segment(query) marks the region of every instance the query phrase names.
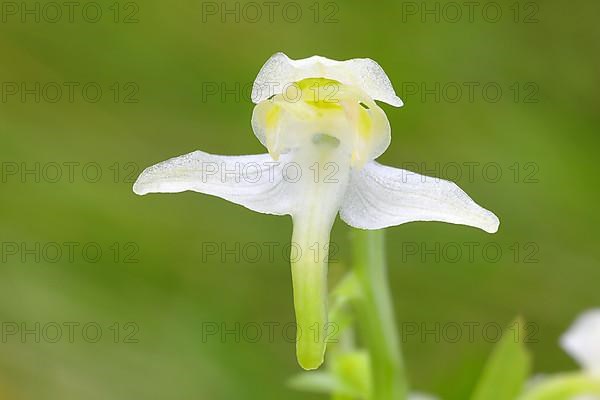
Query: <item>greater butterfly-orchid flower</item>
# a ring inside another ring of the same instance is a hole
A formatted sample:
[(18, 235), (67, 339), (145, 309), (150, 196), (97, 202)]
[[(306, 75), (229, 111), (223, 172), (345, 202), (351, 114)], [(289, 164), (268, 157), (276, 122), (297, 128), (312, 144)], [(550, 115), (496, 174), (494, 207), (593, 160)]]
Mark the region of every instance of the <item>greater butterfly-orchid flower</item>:
[(264, 154), (232, 156), (215, 155), (197, 151), (156, 164), (143, 171), (134, 186), (135, 193), (142, 195), (155, 192), (166, 193), (193, 191), (216, 196), (261, 213), (291, 216), (293, 222), (291, 267), (297, 328), (297, 359), (304, 369), (316, 369), (323, 363), (328, 326), (327, 295), (327, 257), (322, 254), (327, 252), (332, 226), (337, 215), (350, 226), (361, 229), (380, 229), (414, 221), (436, 221), (473, 226), (491, 233), (498, 231), (499, 220), (494, 214), (478, 205), (454, 183), (404, 170), (382, 165), (375, 161), (390, 146), (391, 130), (386, 114), (376, 100), (399, 108), (403, 105), (386, 74), (377, 62), (367, 58), (338, 61), (318, 56), (293, 61), (281, 52), (269, 59), (260, 71), (253, 85), (252, 99), (255, 104), (251, 124), (255, 135), (268, 152)]

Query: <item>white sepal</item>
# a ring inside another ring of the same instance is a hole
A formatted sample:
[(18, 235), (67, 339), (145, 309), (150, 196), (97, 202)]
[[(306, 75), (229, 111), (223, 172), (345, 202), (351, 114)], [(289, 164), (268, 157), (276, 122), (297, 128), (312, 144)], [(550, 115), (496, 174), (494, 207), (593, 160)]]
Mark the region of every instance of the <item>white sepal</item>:
[(358, 87), (364, 91), (373, 99), (385, 102), (393, 106), (399, 107), (403, 106), (403, 102), (396, 94), (390, 80), (380, 65), (372, 59), (366, 58), (359, 58), (342, 61), (333, 60), (320, 56), (313, 56), (308, 58), (296, 60), (291, 59), (285, 54), (280, 52), (272, 56), (264, 65), (259, 72), (253, 85), (252, 100), (256, 104), (274, 95), (283, 93), (292, 84), (307, 78), (323, 78), (332, 79), (344, 84)]
[(436, 221), (473, 226), (490, 233), (496, 232), (500, 222), (493, 213), (481, 207), (454, 183), (437, 178), (424, 176), (407, 170), (388, 167), (373, 161), (360, 170), (353, 171), (350, 184), (340, 211), (341, 218), (351, 226), (363, 229), (379, 229), (415, 221)]
[(290, 181), (286, 177), (288, 162), (285, 156), (275, 163), (269, 154), (234, 156), (226, 156), (214, 155), (200, 151), (196, 151), (191, 153), (170, 159), (147, 168), (143, 172), (136, 181), (133, 189), (136, 194), (143, 195), (150, 193), (176, 193), (186, 191), (192, 191), (216, 196), (258, 212), (269, 214), (282, 215), (289, 213), (294, 199), (293, 191), (285, 185)]

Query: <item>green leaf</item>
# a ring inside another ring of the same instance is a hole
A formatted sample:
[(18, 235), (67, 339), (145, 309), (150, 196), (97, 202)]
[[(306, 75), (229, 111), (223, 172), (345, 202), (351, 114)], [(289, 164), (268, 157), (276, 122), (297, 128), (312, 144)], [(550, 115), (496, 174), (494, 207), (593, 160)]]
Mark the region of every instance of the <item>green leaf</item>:
[(343, 304), (347, 303), (354, 299), (361, 297), (362, 294), (360, 284), (354, 272), (350, 270), (343, 278), (335, 287), (332, 292), (332, 298), (338, 301)]
[(317, 393), (324, 393), (329, 394), (340, 400), (348, 398), (355, 399), (364, 399), (369, 398), (371, 390), (369, 354), (364, 351), (354, 351), (336, 354), (330, 358), (330, 372), (323, 372), (319, 371), (309, 372), (305, 372), (297, 375), (288, 381), (288, 385), (293, 388), (299, 390)]
[(326, 334), (329, 343), (337, 343), (340, 339), (342, 335), (347, 329), (351, 328), (356, 318), (351, 302), (354, 299), (360, 297), (360, 287), (354, 273), (350, 271), (337, 285), (332, 291), (329, 298), (329, 315), (330, 329)]
[(517, 398), (522, 389), (530, 371), (531, 365), (530, 357), (523, 343), (525, 337), (523, 320), (519, 318), (507, 328), (502, 338), (495, 348), (487, 362), (473, 395), (471, 400), (511, 400)]
[(561, 374), (549, 377), (536, 384), (520, 397), (519, 400), (569, 400), (574, 398), (579, 395), (595, 395), (600, 397), (600, 377), (594, 376), (590, 374), (580, 373), (570, 373), (568, 374)]
[(333, 394), (339, 394), (354, 397), (361, 396), (353, 388), (347, 385), (337, 377), (328, 372), (314, 371), (316, 372), (304, 372), (297, 375), (288, 380), (288, 386), (297, 390), (316, 393)]
[(333, 373), (342, 382), (350, 388), (356, 393), (360, 394), (359, 398), (364, 399), (370, 398), (372, 389), (370, 360), (368, 352), (364, 351), (353, 351), (337, 355), (333, 360), (331, 369)]
[(336, 332), (333, 336), (329, 336), (328, 338), (331, 342), (335, 342), (343, 331), (351, 326), (355, 319), (354, 313), (352, 311), (350, 305), (351, 300), (356, 296), (357, 285), (355, 275), (349, 272), (332, 291), (329, 298), (329, 320)]

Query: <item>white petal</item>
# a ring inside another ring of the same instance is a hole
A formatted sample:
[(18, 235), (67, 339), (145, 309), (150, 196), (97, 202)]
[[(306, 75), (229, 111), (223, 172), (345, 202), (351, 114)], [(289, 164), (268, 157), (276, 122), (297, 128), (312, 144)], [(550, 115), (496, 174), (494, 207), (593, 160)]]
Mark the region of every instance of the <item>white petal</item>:
[(143, 195), (150, 193), (175, 193), (189, 190), (219, 197), (261, 213), (280, 215), (288, 214), (292, 207), (293, 191), (286, 189), (288, 179), (285, 175), (289, 164), (284, 154), (277, 163), (267, 154), (238, 156), (228, 156), (212, 155), (201, 151), (197, 151), (179, 157), (173, 158), (150, 167), (143, 171), (134, 185), (133, 189), (136, 194)]
[(582, 314), (578, 318), (567, 332), (561, 337), (560, 342), (564, 350), (569, 354), (585, 369), (596, 374), (600, 374), (600, 309), (593, 309)]
[(289, 85), (302, 79), (319, 77), (336, 80), (344, 84), (358, 86), (374, 99), (382, 101), (400, 108), (404, 102), (397, 96), (389, 79), (380, 65), (372, 59), (366, 58), (360, 58), (341, 61), (333, 60), (319, 56), (315, 56), (298, 60), (293, 60), (283, 53), (277, 53), (270, 58), (261, 69), (253, 85), (252, 99), (254, 103), (258, 103), (274, 95), (284, 92)]
[(351, 226), (363, 229), (379, 229), (414, 221), (438, 221), (473, 226), (494, 234), (498, 230), (499, 219), (491, 212), (479, 206), (463, 191), (454, 183), (437, 178), (424, 176), (413, 172), (384, 166), (373, 161), (360, 170), (353, 172), (350, 184), (340, 212), (341, 218)]

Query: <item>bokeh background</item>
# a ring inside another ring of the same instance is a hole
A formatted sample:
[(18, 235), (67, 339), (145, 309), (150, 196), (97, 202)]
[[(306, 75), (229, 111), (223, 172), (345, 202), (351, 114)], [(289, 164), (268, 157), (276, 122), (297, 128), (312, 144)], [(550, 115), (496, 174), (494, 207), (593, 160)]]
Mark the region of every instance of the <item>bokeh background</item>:
[[(360, 1), (276, 3), (272, 22), (263, 3), (258, 21), (246, 2), (225, 4), (235, 13), (221, 16), (225, 3), (194, 1), (163, 2), (146, 0), (137, 2), (79, 2), (71, 22), (65, 5), (60, 18), (46, 1), (3, 2), (0, 29), (0, 158), (3, 173), (0, 188), (0, 323), (0, 399), (321, 399), (325, 396), (296, 392), (285, 381), (298, 372), (293, 343), (283, 337), (282, 326), (293, 321), (290, 270), (280, 249), (273, 259), (206, 255), (206, 243), (228, 246), (288, 242), (291, 232), (290, 218), (260, 215), (216, 198), (190, 193), (136, 197), (130, 188), (138, 172), (150, 164), (198, 149), (219, 154), (247, 154), (264, 152), (250, 129), (252, 106), (244, 91), (268, 57), (279, 50), (296, 59), (316, 54), (336, 59), (370, 57), (382, 64), (407, 106), (398, 110), (383, 104), (393, 128), (393, 143), (380, 161), (452, 179), (502, 220), (500, 231), (493, 236), (471, 228), (435, 223), (416, 223), (387, 229), (390, 278), (398, 323), (428, 324), (429, 329), (453, 323), (508, 324), (519, 314), (536, 327), (530, 344), (535, 371), (548, 373), (578, 368), (558, 347), (558, 337), (581, 311), (600, 305), (598, 239), (598, 150), (600, 59), (599, 3), (587, 1), (496, 2), (483, 12), (484, 1), (470, 18), (464, 5), (459, 19), (446, 2)], [(450, 399), (465, 399), (470, 392), (493, 345), (477, 328), (472, 341), (464, 334), (456, 343), (432, 335), (404, 337), (403, 344), (412, 387)], [(236, 325), (278, 323), (273, 341), (264, 335), (257, 343), (231, 335), (202, 337), (211, 323), (235, 329)], [(333, 285), (350, 265), (349, 228), (338, 220), (331, 238), (339, 247), (330, 274)], [(473, 259), (468, 258), (465, 243), (477, 243)], [(474, 97), (470, 99), (464, 82), (475, 82)], [(70, 100), (66, 82), (74, 82), (74, 97)], [(57, 102), (53, 83), (64, 88)], [(99, 22), (92, 24), (97, 8), (103, 10)], [(476, 163), (472, 177), (464, 163)], [(56, 325), (62, 326), (62, 336), (56, 341)], [(103, 94), (93, 103), (97, 86)], [(496, 262), (493, 249), (503, 251)], [(457, 257), (451, 246), (463, 249)]]

